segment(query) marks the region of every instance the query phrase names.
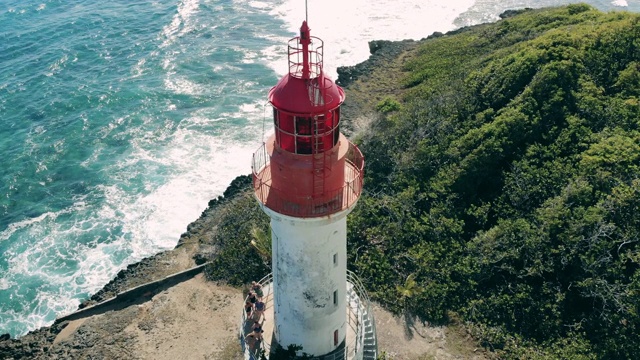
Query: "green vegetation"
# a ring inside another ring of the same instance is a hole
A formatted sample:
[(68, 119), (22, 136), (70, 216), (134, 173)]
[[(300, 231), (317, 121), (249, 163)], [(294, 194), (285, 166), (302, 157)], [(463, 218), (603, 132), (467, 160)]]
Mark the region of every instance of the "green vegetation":
[[(302, 355), (298, 356), (297, 353), (303, 350), (303, 347), (299, 345), (290, 345), (285, 349), (278, 344), (275, 350), (270, 354), (269, 359), (278, 360), (307, 360), (313, 358), (309, 354), (302, 352)], [(266, 360), (264, 353), (261, 359)]]
[(401, 106), (399, 102), (390, 97), (386, 97), (386, 98), (379, 102), (376, 106), (376, 111), (380, 112), (384, 114), (399, 110)]
[(383, 101), (377, 108), (382, 114), (358, 140), (367, 159), (366, 192), (349, 220), (350, 266), (365, 279), (374, 298), (398, 313), (409, 311), (426, 320), (446, 324), (454, 313), (484, 345), (506, 358), (590, 359), (595, 358), (640, 358), (640, 130), (640, 16), (626, 13), (603, 14), (581, 3), (561, 8), (527, 11), (494, 24), (483, 25), (424, 41), (405, 65), (406, 76), (397, 85), (406, 89), (395, 112), (387, 112)]
[[(525, 359), (640, 359), (640, 16), (627, 13), (601, 13), (584, 4), (551, 9), (525, 11), (496, 23), (472, 27), (422, 41), (405, 59), (404, 78), (398, 80), (396, 93), (374, 105), (380, 115), (357, 140), (367, 160), (365, 193), (349, 219), (349, 267), (364, 279), (373, 298), (398, 314), (412, 314), (432, 323), (461, 322), (482, 344), (502, 358)], [(241, 285), (269, 272), (255, 247), (250, 246), (254, 225), (266, 232), (267, 220), (249, 195), (233, 200), (233, 208), (221, 216), (213, 244), (217, 252), (208, 276)]]
[[(210, 258), (212, 265), (207, 267), (205, 273), (208, 279), (216, 281), (224, 281), (232, 285), (239, 286), (247, 284), (253, 281), (257, 281), (270, 272), (269, 264), (264, 262), (262, 255), (258, 250), (263, 246), (256, 236), (264, 236), (269, 226), (269, 218), (261, 211), (257, 202), (248, 190), (251, 186), (251, 176), (246, 176), (237, 177), (223, 196), (210, 202), (208, 211), (214, 211), (213, 218), (215, 222), (212, 226), (215, 230), (209, 244), (211, 247)], [(256, 245), (252, 245), (256, 240), (260, 242)]]

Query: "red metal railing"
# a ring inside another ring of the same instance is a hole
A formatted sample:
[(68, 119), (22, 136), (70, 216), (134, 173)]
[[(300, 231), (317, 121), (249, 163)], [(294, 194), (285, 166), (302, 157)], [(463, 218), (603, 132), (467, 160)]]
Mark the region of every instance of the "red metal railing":
[[(303, 69), (304, 57), (303, 46), (300, 41), (300, 37), (296, 37), (289, 40), (288, 47), (289, 71), (290, 75), (301, 79), (303, 75)], [(308, 50), (309, 57), (308, 61), (309, 65), (309, 78), (312, 79), (317, 77), (322, 73), (323, 63), (323, 41), (317, 37), (311, 36), (311, 41)]]
[(345, 160), (345, 182), (341, 188), (326, 192), (319, 199), (311, 196), (301, 196), (293, 198), (286, 190), (272, 187), (271, 180), (270, 158), (264, 144), (254, 153), (252, 162), (253, 182), (256, 197), (267, 207), (283, 215), (306, 218), (324, 216), (335, 213), (353, 206), (360, 196), (362, 189), (364, 170), (364, 157), (358, 148), (349, 141), (349, 147)]

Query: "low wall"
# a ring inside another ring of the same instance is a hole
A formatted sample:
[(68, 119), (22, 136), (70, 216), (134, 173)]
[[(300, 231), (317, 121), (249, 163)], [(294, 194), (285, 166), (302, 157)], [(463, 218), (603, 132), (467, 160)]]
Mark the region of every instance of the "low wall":
[(55, 323), (74, 320), (104, 313), (108, 311), (119, 310), (132, 305), (144, 303), (149, 300), (158, 293), (187, 280), (202, 272), (208, 262), (186, 270), (170, 275), (158, 280), (146, 283), (119, 293), (116, 296), (94, 305), (79, 310), (70, 314), (57, 318)]

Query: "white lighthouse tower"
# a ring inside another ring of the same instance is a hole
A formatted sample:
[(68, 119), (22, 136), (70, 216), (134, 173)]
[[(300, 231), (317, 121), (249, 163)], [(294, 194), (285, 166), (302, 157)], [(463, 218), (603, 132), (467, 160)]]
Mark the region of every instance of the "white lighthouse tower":
[(305, 20), (301, 27), (299, 36), (290, 40), (288, 50), (289, 72), (269, 91), (269, 101), (273, 108), (274, 133), (254, 155), (252, 166), (255, 195), (262, 208), (271, 219), (273, 274), (263, 280), (268, 314), (273, 314), (269, 326), (263, 325), (265, 332), (258, 348), (246, 346), (246, 357), (254, 358), (261, 348), (267, 357), (279, 346), (285, 349), (290, 345), (301, 346), (298, 355), (305, 353), (319, 359), (375, 359), (377, 352), (375, 326), (368, 299), (355, 275), (347, 271), (346, 218), (357, 202), (362, 190), (364, 159), (359, 149), (340, 133), (341, 116), (340, 107), (345, 98), (344, 91), (323, 73), (323, 41), (310, 35), (310, 30)]

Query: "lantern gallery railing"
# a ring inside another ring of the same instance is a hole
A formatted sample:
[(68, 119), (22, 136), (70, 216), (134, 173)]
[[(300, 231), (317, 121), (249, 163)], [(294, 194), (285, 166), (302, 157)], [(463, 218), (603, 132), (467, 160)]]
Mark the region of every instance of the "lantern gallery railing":
[[(313, 79), (321, 75), (323, 68), (323, 41), (317, 37), (311, 36), (308, 51), (308, 56), (307, 60), (309, 65), (309, 78)], [(290, 40), (288, 46), (289, 71), (290, 75), (299, 78), (303, 77), (304, 52), (302, 43), (300, 37), (297, 37)]]
[(285, 189), (272, 187), (270, 163), (270, 157), (264, 144), (254, 153), (252, 164), (254, 190), (256, 196), (266, 207), (285, 215), (297, 217), (320, 217), (349, 208), (355, 204), (362, 190), (364, 162), (364, 157), (358, 148), (350, 142), (345, 161), (345, 181), (341, 188), (325, 192), (321, 197), (317, 198), (310, 196), (300, 196), (292, 198), (291, 194)]

